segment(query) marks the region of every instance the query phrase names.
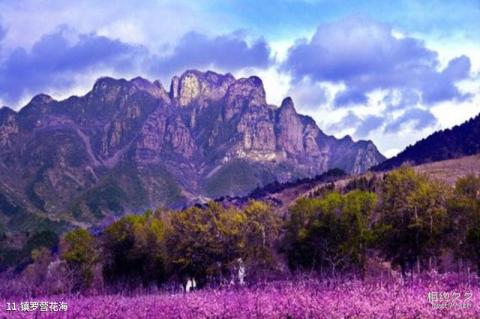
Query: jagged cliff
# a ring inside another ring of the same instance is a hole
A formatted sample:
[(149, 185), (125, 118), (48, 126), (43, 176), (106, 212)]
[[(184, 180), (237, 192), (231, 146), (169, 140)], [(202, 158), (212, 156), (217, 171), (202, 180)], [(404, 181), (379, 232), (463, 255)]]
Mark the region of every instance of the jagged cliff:
[(104, 78), (97, 80), (92, 90), (82, 97), (74, 96), (62, 101), (57, 101), (46, 95), (39, 95), (18, 112), (5, 107), (0, 110), (0, 219), (5, 223), (22, 222), (21, 216), (27, 213), (49, 218), (90, 222), (115, 214), (140, 211), (149, 207), (185, 205), (200, 198), (227, 195), (241, 195), (257, 187), (275, 180), (285, 181), (299, 177), (312, 176), (336, 167), (351, 173), (359, 173), (385, 160), (371, 141), (354, 142), (348, 137), (339, 140), (322, 132), (312, 118), (297, 114), (292, 98), (286, 98), (280, 107), (267, 104), (261, 79), (254, 76), (236, 80), (232, 75), (192, 70), (173, 78), (168, 92), (158, 81), (152, 83), (142, 78), (136, 78), (129, 81)]

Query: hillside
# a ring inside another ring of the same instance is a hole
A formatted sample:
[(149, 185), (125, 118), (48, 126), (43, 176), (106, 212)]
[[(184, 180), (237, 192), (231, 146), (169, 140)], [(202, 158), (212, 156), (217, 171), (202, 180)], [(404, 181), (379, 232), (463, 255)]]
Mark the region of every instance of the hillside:
[(457, 179), (464, 176), (471, 174), (476, 175), (480, 175), (480, 154), (476, 155), (468, 156), (455, 159), (442, 161), (420, 165), (415, 167), (416, 170), (420, 172), (425, 173), (434, 178), (441, 180), (450, 184), (454, 184)]
[(409, 146), (395, 157), (391, 158), (372, 168), (376, 171), (388, 170), (397, 167), (407, 162), (413, 165), (452, 159), (475, 154), (480, 153), (480, 115), (476, 116), (462, 124), (446, 130), (436, 132), (426, 138), (419, 141), (414, 144)]
[[(355, 176), (347, 176), (338, 171), (332, 170), (311, 179), (304, 179), (289, 183), (274, 183), (258, 189), (251, 193), (247, 196), (239, 198), (222, 198), (218, 201), (224, 204), (241, 206), (253, 199), (265, 201), (276, 207), (278, 212), (285, 214), (290, 206), (294, 204), (298, 198), (314, 196), (325, 189), (331, 189), (344, 190), (349, 187), (356, 181), (360, 181), (364, 178), (367, 180), (374, 178), (380, 180), (386, 172), (367, 172), (363, 174)], [(414, 169), (418, 172), (424, 173), (433, 178), (451, 185), (455, 183), (458, 178), (466, 176), (470, 174), (480, 176), (480, 155), (473, 155), (459, 158), (414, 166)]]

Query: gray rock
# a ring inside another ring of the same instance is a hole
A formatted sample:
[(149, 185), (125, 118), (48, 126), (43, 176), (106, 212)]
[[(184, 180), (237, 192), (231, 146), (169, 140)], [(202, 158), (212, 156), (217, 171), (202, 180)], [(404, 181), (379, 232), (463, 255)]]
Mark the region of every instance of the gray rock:
[[(15, 207), (18, 203), (27, 212), (58, 218), (71, 213), (71, 219), (85, 223), (94, 223), (109, 216), (142, 211), (147, 208), (163, 206), (176, 207), (187, 204), (198, 198), (210, 198), (223, 195), (241, 195), (257, 187), (275, 180), (282, 181), (319, 174), (331, 168), (341, 168), (350, 173), (360, 173), (385, 160), (371, 141), (354, 142), (348, 137), (339, 140), (322, 132), (311, 118), (298, 114), (291, 98), (286, 98), (280, 107), (267, 105), (262, 80), (257, 77), (235, 79), (232, 75), (190, 70), (172, 79), (168, 93), (158, 81), (152, 82), (139, 77), (130, 80), (106, 78), (97, 80), (92, 90), (84, 96), (57, 101), (46, 95), (38, 95), (18, 113), (6, 108), (0, 109), (0, 193), (12, 203), (4, 207)], [(7, 212), (0, 204), (0, 215), (7, 216)]]

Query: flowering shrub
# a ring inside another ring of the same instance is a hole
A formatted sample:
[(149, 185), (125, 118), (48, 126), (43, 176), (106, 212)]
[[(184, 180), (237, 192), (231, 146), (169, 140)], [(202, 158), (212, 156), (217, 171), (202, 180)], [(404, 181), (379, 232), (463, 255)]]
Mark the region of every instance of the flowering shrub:
[[(390, 282), (349, 280), (350, 281), (321, 281), (313, 279), (290, 281), (272, 282), (249, 287), (235, 287), (217, 290), (201, 290), (190, 293), (147, 295), (129, 297), (122, 295), (112, 295), (81, 297), (66, 297), (52, 296), (39, 299), (51, 301), (60, 299), (69, 306), (66, 312), (33, 312), (7, 311), (5, 306), (7, 302), (19, 302), (23, 300), (1, 300), (0, 318), (141, 318), (480, 318), (480, 286), (477, 278), (469, 280), (463, 276), (454, 274), (441, 275), (421, 276), (408, 282), (394, 281)], [(457, 304), (448, 304), (447, 296), (451, 303), (455, 293), (460, 295)], [(435, 308), (432, 302), (445, 306)]]

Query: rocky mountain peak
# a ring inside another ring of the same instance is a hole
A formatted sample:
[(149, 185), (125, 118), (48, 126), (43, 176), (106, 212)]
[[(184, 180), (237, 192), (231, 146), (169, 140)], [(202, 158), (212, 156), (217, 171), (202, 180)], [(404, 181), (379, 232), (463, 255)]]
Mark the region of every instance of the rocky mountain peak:
[(169, 95), (172, 100), (177, 99), (179, 94), (179, 86), (180, 78), (176, 75), (172, 78), (170, 88)]
[(127, 81), (124, 79), (116, 79), (109, 77), (99, 77), (95, 82), (92, 91), (94, 93), (98, 93), (100, 94), (112, 89), (112, 88), (127, 84)]
[[(148, 80), (138, 76), (139, 77), (132, 78), (129, 82), (133, 84), (136, 88), (150, 92), (153, 92), (154, 90), (159, 88), (158, 86)], [(161, 88), (161, 83), (160, 86)]]
[(206, 80), (213, 85), (220, 85), (224, 82), (227, 82), (232, 83), (235, 79), (232, 74), (228, 73), (224, 75), (222, 75), (212, 71), (208, 71), (203, 74), (203, 75)]
[(30, 104), (48, 104), (55, 101), (52, 97), (46, 94), (39, 94), (35, 96), (34, 96), (30, 102)]
[(131, 89), (138, 90), (135, 86), (128, 81), (124, 79), (116, 79), (109, 77), (100, 77), (95, 83), (91, 91), (87, 95), (93, 101), (97, 101), (101, 109), (105, 108), (100, 104), (110, 105), (116, 102), (119, 97), (123, 98), (130, 94)]
[(262, 106), (267, 105), (265, 91), (261, 79), (255, 76), (250, 76), (252, 77), (238, 79), (229, 86), (225, 96), (225, 107), (224, 118), (228, 121), (236, 115), (241, 113), (243, 110), (252, 106)]
[(231, 74), (221, 75), (211, 71), (203, 72), (196, 70), (188, 70), (179, 77), (178, 76), (174, 76), (171, 83), (170, 96), (179, 106), (184, 107), (193, 103), (194, 102), (200, 102), (201, 104), (207, 100), (218, 101), (224, 97), (228, 88), (235, 80)]
[(350, 143), (354, 141), (353, 140), (350, 135), (346, 134), (348, 135), (346, 135), (342, 138), (341, 139), (342, 142)]
[[(84, 96), (57, 101), (45, 95), (38, 95), (25, 107), (17, 113), (5, 108), (0, 109), (0, 193), (8, 189), (13, 202), (24, 204), (24, 210), (41, 214), (70, 211), (86, 220), (112, 214), (141, 211), (149, 207), (184, 205), (197, 196), (216, 197), (226, 195), (242, 195), (257, 187), (276, 180), (283, 181), (319, 174), (331, 168), (339, 168), (351, 173), (362, 172), (384, 159), (372, 143), (337, 139), (322, 133), (313, 119), (296, 113), (292, 98), (285, 98), (280, 108), (266, 104), (266, 93), (261, 79), (255, 76), (237, 79), (230, 74), (190, 70), (173, 78), (168, 93), (158, 81), (153, 82), (139, 77), (129, 80), (104, 77), (97, 80), (91, 91)], [(14, 180), (7, 179), (13, 174), (20, 176)]]
[(296, 112), (294, 105), (293, 99), (291, 97), (288, 97), (284, 98), (281, 104), (281, 105), (280, 109), (283, 111), (289, 110), (287, 111), (293, 111), (295, 114)]
[(2, 106), (0, 109), (0, 121), (5, 117), (10, 115), (14, 115), (17, 113), (14, 110), (7, 106)]
[(203, 88), (198, 75), (197, 72), (187, 71), (180, 78), (178, 90), (178, 99), (180, 106), (185, 106), (189, 104), (194, 100), (200, 95)]
[(184, 107), (191, 104), (196, 101), (218, 101), (224, 98), (227, 100), (227, 104), (239, 99), (241, 103), (247, 102), (253, 105), (261, 105), (266, 104), (265, 97), (265, 92), (261, 79), (255, 76), (236, 80), (232, 75), (228, 73), (224, 75), (219, 74), (211, 71), (203, 72), (196, 70), (189, 70), (178, 76), (174, 76), (171, 82), (169, 95), (179, 106)]
[(50, 112), (53, 102), (58, 102), (48, 95), (44, 94), (39, 94), (34, 96), (30, 102), (24, 107), (19, 111), (19, 115), (23, 118), (23, 123), (30, 127), (37, 125), (41, 125), (42, 122), (41, 117)]
[(141, 77), (136, 77), (130, 80), (130, 81), (137, 89), (148, 92), (150, 94), (155, 97), (163, 99), (169, 99), (168, 94), (161, 84), (158, 80), (154, 81), (153, 83)]
[(290, 154), (303, 154), (305, 149), (304, 146), (304, 125), (300, 117), (295, 110), (293, 101), (289, 96), (282, 101), (281, 106), (278, 111), (277, 126), (279, 133), (278, 143)]

